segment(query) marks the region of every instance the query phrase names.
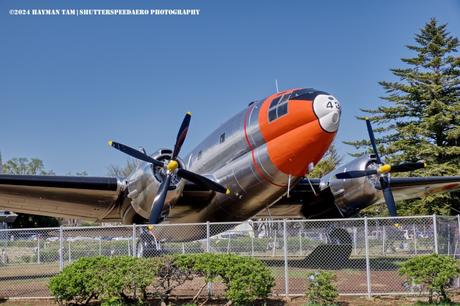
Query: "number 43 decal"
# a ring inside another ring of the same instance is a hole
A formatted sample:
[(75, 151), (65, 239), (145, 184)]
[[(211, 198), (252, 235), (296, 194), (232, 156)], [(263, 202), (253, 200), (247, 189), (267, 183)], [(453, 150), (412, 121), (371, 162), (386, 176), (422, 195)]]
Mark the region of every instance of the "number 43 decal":
[(338, 101), (330, 101), (328, 102), (326, 107), (329, 108), (333, 108), (335, 107), (336, 109), (340, 109), (340, 103), (339, 105)]

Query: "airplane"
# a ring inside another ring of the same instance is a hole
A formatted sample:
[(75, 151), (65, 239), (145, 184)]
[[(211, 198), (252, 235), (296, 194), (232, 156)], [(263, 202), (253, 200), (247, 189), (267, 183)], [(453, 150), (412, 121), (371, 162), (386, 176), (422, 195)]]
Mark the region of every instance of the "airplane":
[[(386, 202), (391, 216), (396, 216), (395, 201), (420, 197), (433, 193), (460, 190), (460, 177), (391, 177), (390, 173), (415, 170), (425, 167), (423, 162), (411, 162), (391, 166), (383, 163), (377, 151), (370, 121), (366, 122), (374, 153), (362, 156), (336, 169), (319, 179), (308, 178), (308, 174), (321, 159), (333, 141), (339, 128), (341, 113), (341, 104), (334, 96), (326, 92), (310, 88), (296, 88), (275, 93), (263, 99), (254, 101), (215, 130), (182, 159), (179, 155), (190, 125), (191, 114), (187, 112), (180, 127), (173, 150), (164, 147), (148, 155), (144, 149), (136, 149), (115, 141), (109, 141), (110, 146), (139, 160), (138, 166), (132, 174), (123, 179), (113, 177), (0, 175), (0, 209), (22, 213), (130, 224), (166, 224), (244, 221), (254, 217), (287, 218), (313, 218), (350, 217), (369, 205)], [(188, 241), (201, 239), (205, 234), (202, 226), (197, 225), (185, 231), (172, 231), (160, 226), (156, 234), (169, 241)], [(212, 235), (225, 231), (234, 225), (213, 227)]]

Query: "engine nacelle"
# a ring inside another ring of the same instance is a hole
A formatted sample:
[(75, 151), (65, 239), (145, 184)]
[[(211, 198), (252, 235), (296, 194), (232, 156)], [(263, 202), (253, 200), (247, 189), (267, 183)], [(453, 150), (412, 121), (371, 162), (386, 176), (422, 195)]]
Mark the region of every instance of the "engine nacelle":
[(336, 174), (346, 171), (372, 169), (377, 167), (375, 160), (372, 156), (362, 156), (341, 167), (336, 169), (322, 178), (320, 185), (321, 190), (329, 187), (331, 192), (334, 197), (336, 206), (344, 216), (351, 216), (359, 210), (376, 202), (381, 198), (382, 192), (374, 186), (379, 185), (377, 176), (362, 177), (353, 179), (339, 179), (335, 178)]
[[(132, 207), (137, 214), (146, 219), (149, 219), (150, 213), (154, 199), (158, 192), (160, 185), (166, 175), (165, 168), (157, 167), (145, 162), (140, 162), (135, 170), (127, 179), (127, 188), (128, 192), (127, 196), (130, 200)], [(173, 175), (170, 188), (168, 192), (162, 214), (162, 217), (166, 217), (171, 206), (177, 201), (181, 194), (184, 186), (183, 180)], [(155, 159), (161, 161), (169, 161), (172, 155), (172, 151), (168, 149), (160, 149), (151, 155)], [(184, 168), (185, 165), (181, 159), (177, 158), (179, 168)], [(129, 220), (124, 220), (125, 222)]]

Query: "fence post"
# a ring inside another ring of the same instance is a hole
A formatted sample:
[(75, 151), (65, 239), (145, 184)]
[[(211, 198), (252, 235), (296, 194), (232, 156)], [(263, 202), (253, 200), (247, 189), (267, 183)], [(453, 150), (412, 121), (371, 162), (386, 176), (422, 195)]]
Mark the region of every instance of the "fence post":
[(287, 223), (285, 218), (283, 221), (283, 230), (284, 250), (284, 260), (285, 276), (285, 294), (287, 298), (289, 294), (289, 287), (288, 268), (288, 253), (287, 246), (288, 248), (287, 241)]
[(438, 244), (437, 227), (437, 223), (436, 214), (433, 214), (433, 226), (434, 244), (434, 250), (437, 255), (438, 253)]
[(206, 223), (206, 252), (209, 253), (210, 251), (210, 223), (208, 220)]
[(63, 255), (64, 249), (63, 232), (63, 228), (64, 227), (60, 226), (59, 231), (59, 266), (59, 270), (62, 271), (64, 266), (64, 253)]
[(302, 237), (302, 232), (303, 231), (299, 230), (299, 247), (300, 255), (301, 257), (303, 252)]
[[(460, 214), (457, 215), (458, 230), (457, 239), (456, 241), (459, 241), (460, 239)], [(456, 243), (454, 254), (454, 258), (456, 258), (457, 254), (457, 245)], [(460, 281), (460, 278), (459, 279)]]
[[(460, 214), (457, 214), (458, 231), (457, 239), (456, 241), (460, 240)], [(454, 250), (454, 254), (453, 255), (456, 260), (457, 257), (457, 243), (459, 242), (457, 242)], [(460, 287), (460, 277), (457, 277), (457, 288)]]
[(386, 252), (385, 240), (386, 238), (386, 229), (384, 224), (382, 224), (382, 255), (385, 256)]
[(355, 225), (353, 228), (353, 243), (354, 255), (357, 255), (358, 254), (357, 247), (358, 249), (357, 242), (357, 229)]
[(136, 242), (136, 225), (137, 224), (133, 223), (132, 228), (132, 255), (133, 257), (137, 257)]
[[(209, 253), (210, 251), (210, 223), (208, 220), (206, 223), (206, 252)], [(213, 286), (212, 282), (209, 282), (207, 286), (207, 290), (208, 296), (209, 298), (213, 293)]]
[(37, 234), (37, 264), (38, 264), (42, 263), (40, 261), (40, 238), (41, 234)]
[(368, 235), (368, 221), (367, 217), (364, 217), (364, 230), (365, 246), (366, 266), (366, 270), (367, 282), (368, 291), (367, 293), (369, 299), (371, 296), (371, 280), (370, 267), (369, 254)]
[(68, 261), (70, 265), (71, 262), (71, 242), (69, 239), (68, 244)]
[(457, 215), (458, 230), (459, 235), (460, 237), (460, 214)]

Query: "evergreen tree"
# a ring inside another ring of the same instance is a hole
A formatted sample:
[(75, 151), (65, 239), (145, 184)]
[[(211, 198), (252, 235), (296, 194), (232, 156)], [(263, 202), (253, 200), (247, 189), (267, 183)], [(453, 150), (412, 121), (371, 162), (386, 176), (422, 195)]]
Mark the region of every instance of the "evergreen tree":
[[(392, 73), (400, 80), (393, 82), (381, 81), (380, 85), (386, 90), (386, 96), (380, 97), (388, 103), (375, 109), (361, 109), (378, 128), (374, 129), (378, 136), (379, 150), (385, 157), (385, 161), (389, 163), (398, 163), (404, 161), (426, 160), (428, 167), (410, 174), (404, 173), (400, 175), (445, 176), (460, 175), (460, 57), (457, 49), (459, 45), (458, 39), (448, 33), (446, 24), (440, 24), (433, 17), (415, 36), (415, 44), (405, 46), (416, 53), (413, 57), (400, 59), (408, 66), (404, 68), (391, 69)], [(459, 193), (444, 193), (437, 195), (429, 196), (420, 200), (407, 201), (399, 205), (399, 213), (405, 214), (456, 213), (460, 208), (460, 198)], [(354, 146), (358, 149), (368, 146), (370, 142), (362, 140), (353, 142), (345, 142)]]
[(342, 160), (342, 157), (338, 154), (336, 149), (334, 145), (331, 145), (328, 150), (320, 161), (314, 168), (312, 172), (308, 174), (308, 177), (313, 178), (319, 178), (333, 170), (339, 165)]

